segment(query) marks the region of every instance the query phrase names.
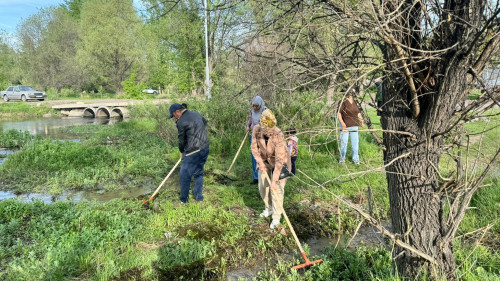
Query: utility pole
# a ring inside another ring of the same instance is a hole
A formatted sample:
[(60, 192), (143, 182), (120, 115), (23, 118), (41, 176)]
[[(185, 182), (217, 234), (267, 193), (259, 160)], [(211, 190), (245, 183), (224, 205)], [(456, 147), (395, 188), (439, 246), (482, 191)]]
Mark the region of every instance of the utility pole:
[(204, 0), (205, 14), (205, 42), (206, 70), (206, 92), (207, 100), (210, 100), (211, 96), (210, 91), (210, 80), (209, 61), (208, 42), (208, 11), (207, 0)]

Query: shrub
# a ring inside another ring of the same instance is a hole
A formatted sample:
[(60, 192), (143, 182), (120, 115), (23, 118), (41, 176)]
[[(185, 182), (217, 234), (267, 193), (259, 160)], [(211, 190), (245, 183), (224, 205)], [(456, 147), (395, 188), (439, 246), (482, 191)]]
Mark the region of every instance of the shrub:
[(25, 131), (9, 130), (5, 132), (0, 132), (0, 147), (11, 149), (16, 148), (20, 148), (33, 141), (37, 139), (41, 139), (41, 137), (31, 135), (29, 132)]

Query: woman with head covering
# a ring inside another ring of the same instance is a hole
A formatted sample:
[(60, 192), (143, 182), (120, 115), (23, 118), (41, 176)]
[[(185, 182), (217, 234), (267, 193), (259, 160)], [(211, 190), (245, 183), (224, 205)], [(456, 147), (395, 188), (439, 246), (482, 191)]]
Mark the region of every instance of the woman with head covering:
[[(264, 103), (263, 99), (259, 96), (257, 96), (253, 99), (252, 103), (252, 107), (250, 112), (250, 116), (247, 125), (249, 132), (253, 132), (252, 131), (256, 125), (260, 124), (260, 118), (263, 111), (267, 108)], [(253, 179), (252, 184), (256, 184), (258, 183), (258, 179), (257, 164), (253, 155), (251, 156), (252, 160), (252, 171)], [(250, 138), (250, 144), (252, 141), (252, 134)]]
[[(267, 217), (272, 216), (272, 221), (269, 228), (273, 229), (279, 225), (283, 207), (284, 189), (286, 179), (279, 179), (280, 173), (284, 165), (291, 168), (291, 161), (286, 142), (282, 132), (276, 125), (276, 119), (273, 113), (268, 108), (262, 112), (260, 119), (260, 125), (256, 125), (253, 130), (251, 147), (252, 153), (258, 165), (258, 183), (260, 195), (266, 207), (260, 215), (262, 217)], [(264, 172), (271, 178), (271, 186), (264, 176)]]

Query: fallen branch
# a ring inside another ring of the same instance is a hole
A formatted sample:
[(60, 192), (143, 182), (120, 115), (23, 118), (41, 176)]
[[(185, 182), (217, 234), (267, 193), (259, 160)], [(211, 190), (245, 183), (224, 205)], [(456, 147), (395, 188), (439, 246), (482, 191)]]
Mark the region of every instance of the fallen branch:
[[(355, 210), (356, 211), (376, 228), (384, 235), (390, 238), (394, 243), (400, 247), (408, 250), (416, 255), (421, 257), (427, 260), (431, 263), (436, 265), (437, 261), (432, 257), (425, 253), (398, 239), (395, 234), (392, 233), (385, 228), (376, 220), (368, 214), (363, 211), (360, 207), (353, 203), (335, 194), (311, 178), (301, 170), (297, 169), (297, 171), (305, 176), (310, 180), (320, 187), (333, 196), (342, 203)], [(301, 180), (303, 183), (308, 184), (306, 183)]]

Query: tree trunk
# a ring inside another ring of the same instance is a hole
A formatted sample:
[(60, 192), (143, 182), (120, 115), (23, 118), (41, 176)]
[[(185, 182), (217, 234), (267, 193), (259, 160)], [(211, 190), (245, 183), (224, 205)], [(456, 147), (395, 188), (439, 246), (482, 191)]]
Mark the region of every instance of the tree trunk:
[[(444, 218), (445, 194), (439, 191), (439, 161), (442, 153), (443, 137), (439, 134), (450, 125), (456, 105), (463, 99), (462, 95), (466, 86), (466, 67), (457, 66), (470, 64), (470, 60), (465, 59), (455, 62), (459, 65), (448, 64), (434, 65), (435, 72), (431, 75), (436, 81), (426, 85), (427, 91), (419, 93), (420, 113), (419, 117), (413, 117), (410, 91), (404, 75), (393, 70), (383, 87), (385, 108), (381, 118), (382, 129), (409, 132), (414, 134), (414, 138), (404, 135), (384, 133), (384, 144), (387, 149), (384, 153), (385, 163), (409, 153), (408, 157), (403, 157), (386, 168), (391, 211), (391, 216), (394, 232), (400, 235), (402, 240), (413, 246), (418, 250), (434, 258), (436, 262), (435, 266), (420, 256), (400, 248), (394, 252), (398, 269), (404, 276), (417, 277), (424, 268), (436, 278), (444, 277), (455, 280), (455, 270), (456, 266), (453, 251), (452, 239), (455, 233), (448, 234), (450, 227)], [(437, 75), (437, 73), (447, 73), (447, 75)]]

